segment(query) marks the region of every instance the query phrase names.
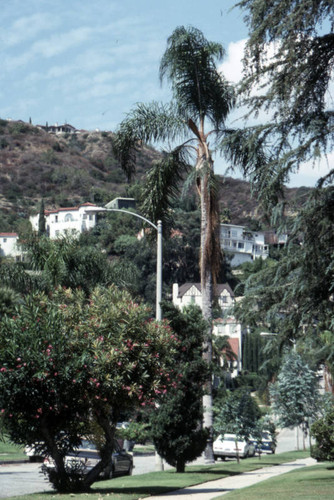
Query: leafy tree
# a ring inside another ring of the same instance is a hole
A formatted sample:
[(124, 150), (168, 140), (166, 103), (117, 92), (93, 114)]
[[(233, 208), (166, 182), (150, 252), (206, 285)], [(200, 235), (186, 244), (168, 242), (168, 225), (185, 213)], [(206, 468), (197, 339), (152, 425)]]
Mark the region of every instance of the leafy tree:
[[(130, 177), (135, 171), (136, 150), (144, 143), (153, 141), (169, 145), (179, 140), (184, 141), (168, 151), (164, 150), (160, 158), (147, 173), (143, 207), (144, 212), (154, 221), (161, 219), (167, 228), (171, 214), (171, 200), (179, 195), (179, 187), (186, 174), (191, 170), (189, 162), (193, 153), (195, 166), (192, 172), (200, 198), (201, 218), (200, 268), (204, 318), (208, 321), (208, 329), (205, 345), (204, 356), (210, 363), (212, 355), (211, 332), (213, 285), (221, 264), (221, 254), (219, 246), (219, 221), (217, 191), (217, 184), (214, 174), (212, 152), (208, 145), (215, 143), (219, 152), (221, 139), (226, 132), (225, 121), (235, 102), (233, 87), (219, 74), (217, 64), (222, 58), (224, 51), (220, 44), (208, 41), (198, 29), (181, 27), (176, 28), (168, 39), (167, 48), (160, 62), (160, 78), (169, 80), (173, 93), (173, 101), (166, 105), (155, 103), (149, 105), (139, 104), (121, 124), (113, 144), (114, 151), (117, 155), (124, 169)], [(204, 426), (212, 430), (212, 387), (209, 381), (204, 399)], [(206, 453), (208, 461), (213, 462), (212, 436), (210, 436)]]
[(184, 472), (186, 463), (195, 459), (202, 453), (206, 445), (207, 437), (207, 431), (202, 429), (203, 408), (200, 397), (203, 390), (203, 384), (207, 377), (208, 366), (202, 358), (202, 344), (206, 325), (199, 308), (192, 306), (187, 307), (180, 311), (169, 303), (163, 303), (163, 309), (164, 317), (168, 319), (180, 342), (180, 348), (174, 359), (174, 362), (182, 376), (178, 384), (164, 395), (159, 405), (155, 410), (152, 419), (152, 434), (154, 443), (159, 455), (165, 459), (170, 465), (175, 466), (177, 472)]
[[(246, 296), (252, 296), (253, 300), (243, 302), (244, 310), (255, 314), (254, 301), (260, 306), (260, 322), (267, 315), (267, 323), (283, 319), (281, 332), (284, 337), (294, 339), (302, 335), (318, 335), (324, 330), (332, 330), (333, 304), (331, 298), (333, 283), (333, 189), (334, 171), (329, 161), (327, 171), (318, 181), (317, 188), (305, 196), (302, 211), (292, 220), (280, 217), (286, 213), (283, 186), (289, 179), (290, 174), (296, 172), (305, 161), (315, 164), (333, 151), (333, 112), (329, 98), (329, 91), (334, 59), (333, 27), (333, 2), (326, 0), (288, 0), (284, 2), (277, 0), (239, 0), (237, 6), (245, 10), (249, 33), (245, 56), (245, 76), (241, 85), (241, 93), (250, 112), (270, 111), (267, 123), (231, 133), (226, 140), (226, 146), (230, 151), (230, 157), (241, 165), (245, 174), (249, 176), (262, 203), (271, 208), (276, 203), (276, 209), (271, 211), (273, 221), (282, 223), (282, 229), (290, 235), (290, 243), (283, 257), (270, 269), (264, 270), (246, 286)], [(253, 155), (253, 161), (249, 161), (251, 151)]]
[[(260, 418), (261, 414), (260, 410), (256, 402), (248, 390), (241, 389), (233, 392), (228, 391), (224, 400), (215, 409), (215, 418), (214, 429), (219, 434), (232, 433), (236, 435), (236, 445), (238, 440), (243, 439), (247, 440), (254, 430), (256, 426), (256, 422)], [(237, 455), (238, 464), (239, 462), (239, 456)]]
[(311, 435), (316, 439), (316, 444), (312, 446), (311, 455), (314, 458), (318, 461), (334, 461), (334, 437), (333, 433), (334, 423), (334, 407), (332, 406), (325, 414), (322, 418), (319, 419), (314, 422), (311, 428)]
[[(288, 0), (283, 3), (279, 0), (241, 0), (236, 4), (246, 12), (245, 20), (249, 28), (249, 34), (244, 61), (245, 65), (245, 77), (242, 84), (242, 91), (248, 96), (247, 103), (251, 110), (257, 113), (261, 110), (271, 110), (270, 120), (267, 124), (249, 129), (249, 134), (239, 135), (241, 149), (245, 150), (270, 137), (270, 162), (262, 172), (255, 163), (248, 164), (247, 171), (257, 180), (263, 193), (279, 188), (288, 178), (289, 174), (298, 170), (301, 163), (308, 160), (315, 161), (324, 153), (333, 150), (333, 113), (328, 98), (328, 94), (334, 59), (334, 47), (332, 30), (333, 14), (333, 3), (328, 0)], [(328, 174), (318, 180), (320, 184), (333, 181), (333, 170), (329, 164)], [(232, 139), (238, 144), (238, 137)]]
[(266, 266), (257, 273), (250, 276), (245, 283), (245, 297), (241, 304), (236, 307), (236, 315), (243, 321), (255, 326), (261, 324), (273, 332), (279, 331), (282, 340), (319, 336), (325, 330), (331, 330), (334, 310), (334, 305), (331, 299), (333, 283), (334, 209), (334, 189), (329, 187), (314, 192), (306, 205), (295, 218), (292, 222), (289, 244), (282, 252), (280, 260), (271, 262), (269, 267)]
[(25, 241), (25, 247), (28, 257), (27, 261), (30, 268), (34, 271), (38, 273), (40, 289), (48, 291), (54, 287), (60, 285), (74, 289), (79, 288), (83, 289), (87, 295), (98, 285), (108, 285), (112, 283), (123, 285), (125, 280), (121, 281), (120, 270), (113, 269), (108, 259), (106, 254), (102, 253), (100, 249), (92, 246), (82, 245), (81, 241), (67, 236), (56, 240), (51, 240), (45, 236), (40, 238), (33, 235)]
[(270, 386), (271, 405), (273, 413), (279, 417), (278, 423), (283, 427), (289, 427), (302, 426), (304, 433), (309, 426), (309, 420), (315, 416), (319, 405), (319, 398), (318, 383), (316, 373), (312, 371), (296, 351), (292, 351), (286, 354), (276, 382)]
[[(178, 380), (178, 374), (171, 364), (178, 341), (166, 322), (157, 324), (149, 319), (149, 311), (145, 306), (135, 303), (128, 294), (111, 287), (107, 289), (96, 289), (86, 302), (83, 292), (60, 288), (48, 296), (42, 294), (28, 296), (15, 317), (3, 317), (0, 327), (0, 408), (3, 426), (14, 443), (22, 445), (40, 443), (40, 451), (51, 455), (56, 464), (56, 472), (50, 477), (58, 491), (87, 490), (105, 468), (111, 466), (111, 456), (116, 423), (122, 411), (153, 404), (155, 398), (168, 389), (170, 385)], [(101, 435), (99, 446), (101, 461), (90, 471), (82, 477), (71, 476), (64, 466), (64, 456), (79, 444), (81, 437), (92, 433)]]
[(259, 333), (255, 331), (247, 334), (243, 343), (243, 353), (242, 357), (243, 363), (243, 369), (252, 372), (259, 373), (263, 360), (262, 352), (263, 342), (261, 337)]

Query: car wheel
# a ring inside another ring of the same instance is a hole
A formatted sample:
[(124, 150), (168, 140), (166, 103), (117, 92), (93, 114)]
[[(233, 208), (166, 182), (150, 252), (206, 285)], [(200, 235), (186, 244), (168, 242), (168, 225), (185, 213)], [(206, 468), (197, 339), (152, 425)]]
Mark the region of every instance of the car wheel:
[(128, 470), (127, 475), (131, 476), (133, 471), (133, 463), (131, 463)]

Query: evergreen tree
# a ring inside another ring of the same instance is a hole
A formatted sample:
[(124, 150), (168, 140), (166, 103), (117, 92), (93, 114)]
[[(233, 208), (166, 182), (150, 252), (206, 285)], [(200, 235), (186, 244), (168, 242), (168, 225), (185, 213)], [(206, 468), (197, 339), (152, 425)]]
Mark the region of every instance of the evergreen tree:
[(168, 391), (161, 399), (158, 406), (155, 410), (152, 420), (152, 433), (155, 446), (160, 456), (164, 458), (170, 465), (175, 466), (177, 472), (184, 472), (186, 463), (195, 459), (201, 454), (206, 445), (207, 433), (201, 426), (203, 415), (203, 410), (201, 398), (203, 383), (207, 376), (208, 367), (202, 358), (202, 345), (206, 326), (198, 307), (189, 306), (181, 312), (171, 304), (164, 302), (163, 307), (164, 316), (169, 319), (172, 328), (180, 342), (180, 347), (174, 362), (182, 376), (176, 386)]
[(279, 418), (279, 424), (283, 427), (289, 427), (302, 426), (305, 431), (308, 427), (309, 420), (315, 416), (319, 405), (319, 398), (318, 383), (316, 373), (312, 370), (307, 365), (297, 352), (293, 351), (285, 355), (282, 367), (275, 383), (270, 386), (270, 394), (272, 405), (272, 410)]
[(41, 236), (46, 234), (46, 223), (45, 214), (44, 201), (42, 198), (40, 205), (39, 217), (38, 224), (38, 235)]

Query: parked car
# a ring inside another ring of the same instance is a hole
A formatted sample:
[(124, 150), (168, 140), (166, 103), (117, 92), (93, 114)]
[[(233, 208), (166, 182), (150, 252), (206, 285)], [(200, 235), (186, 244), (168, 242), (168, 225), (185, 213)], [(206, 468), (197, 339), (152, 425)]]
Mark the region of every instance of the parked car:
[(29, 446), (25, 446), (24, 451), (24, 452), (27, 456), (28, 457), (30, 462), (43, 462), (44, 457), (40, 450), (38, 448), (38, 443), (37, 445)]
[(262, 453), (275, 454), (276, 445), (271, 436), (269, 432), (263, 432), (262, 435), (262, 440), (260, 445), (255, 438), (251, 438), (252, 443), (255, 445), (255, 451), (258, 453)]
[[(71, 470), (73, 474), (80, 473), (88, 473), (100, 460), (99, 452), (93, 442), (83, 439), (80, 447), (65, 457), (65, 466)], [(116, 440), (114, 442), (114, 450), (112, 454), (112, 466), (105, 469), (101, 475), (101, 479), (110, 479), (117, 476), (131, 475), (133, 470), (133, 456), (121, 448)], [(51, 469), (55, 469), (55, 463), (51, 457), (45, 457), (43, 465), (44, 470), (49, 471)]]
[(223, 460), (228, 457), (232, 457), (233, 458), (237, 457), (237, 452), (240, 458), (250, 457), (255, 455), (255, 446), (252, 442), (239, 439), (238, 441), (235, 434), (225, 434), (223, 435), (219, 435), (217, 439), (214, 441), (213, 446), (214, 459), (217, 460), (220, 458)]

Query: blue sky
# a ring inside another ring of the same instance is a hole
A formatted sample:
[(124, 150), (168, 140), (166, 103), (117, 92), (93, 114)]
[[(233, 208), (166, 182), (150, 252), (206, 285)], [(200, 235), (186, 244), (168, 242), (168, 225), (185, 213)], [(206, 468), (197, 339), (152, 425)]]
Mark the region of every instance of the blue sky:
[[(79, 129), (115, 130), (128, 111), (139, 101), (167, 101), (170, 96), (167, 88), (160, 86), (158, 75), (159, 62), (166, 46), (167, 38), (178, 25), (193, 26), (200, 29), (209, 40), (221, 42), (227, 52), (222, 69), (226, 77), (232, 81), (237, 81), (241, 74), (242, 49), (247, 33), (242, 14), (238, 10), (229, 11), (235, 0), (117, 0), (8, 0), (1, 0), (0, 38), (0, 118), (28, 121), (30, 117), (33, 124), (69, 123)], [(306, 168), (305, 172), (290, 185), (312, 185), (314, 180), (309, 178), (310, 169)], [(216, 161), (216, 173), (223, 173), (225, 166), (222, 161)], [(317, 178), (320, 171), (315, 172)]]

